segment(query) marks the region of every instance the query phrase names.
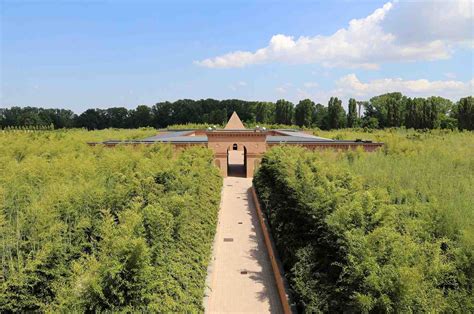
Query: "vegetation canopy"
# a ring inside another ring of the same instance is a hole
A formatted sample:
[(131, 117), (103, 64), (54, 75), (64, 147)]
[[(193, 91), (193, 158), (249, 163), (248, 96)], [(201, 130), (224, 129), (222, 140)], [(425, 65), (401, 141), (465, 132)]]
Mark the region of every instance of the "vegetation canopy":
[[(276, 147), (266, 153), (253, 182), (268, 218), (270, 226), (292, 290), (299, 309), (304, 312), (474, 312), (474, 192), (474, 161), (473, 157), (474, 138), (471, 132), (436, 131), (420, 132), (391, 129), (370, 134), (371, 139), (386, 142), (385, 146), (377, 152), (368, 154), (361, 151), (339, 152), (313, 152), (297, 147)], [(317, 135), (336, 138), (367, 137), (368, 133), (345, 130), (337, 132), (317, 132)]]
[(0, 231), (2, 272), (0, 291), (0, 312), (50, 311), (57, 312), (111, 311), (192, 312), (202, 311), (205, 276), (216, 226), (222, 180), (217, 169), (213, 165), (211, 152), (204, 148), (194, 148), (175, 153), (169, 145), (139, 146), (120, 146), (113, 149), (87, 146), (87, 141), (115, 138), (142, 138), (157, 133), (150, 129), (126, 131), (109, 130), (90, 132), (80, 130), (58, 131), (20, 131), (0, 133)]
[(332, 96), (325, 107), (308, 99), (301, 100), (297, 105), (283, 99), (274, 102), (247, 101), (236, 99), (219, 100), (211, 99), (194, 100), (190, 99), (181, 99), (174, 102), (160, 102), (150, 107), (142, 105), (130, 110), (123, 107), (113, 107), (106, 109), (88, 109), (79, 115), (64, 109), (49, 109), (33, 107), (15, 107), (0, 109), (0, 129), (37, 128), (51, 127), (58, 128), (71, 128), (75, 127), (91, 129), (155, 127), (164, 128), (178, 124), (190, 124), (221, 125), (226, 123), (235, 110), (245, 124), (289, 125), (330, 130), (348, 127), (385, 128), (403, 126), (416, 129), (461, 129), (474, 130), (474, 100), (472, 96), (462, 98), (455, 103), (442, 97), (410, 98), (397, 92), (372, 97), (369, 101), (357, 101), (351, 97), (347, 105), (347, 114), (341, 100)]

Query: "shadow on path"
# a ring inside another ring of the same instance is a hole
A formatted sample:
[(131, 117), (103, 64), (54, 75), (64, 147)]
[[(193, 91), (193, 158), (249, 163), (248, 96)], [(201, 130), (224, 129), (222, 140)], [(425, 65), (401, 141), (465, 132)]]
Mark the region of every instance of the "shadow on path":
[(255, 244), (255, 248), (251, 248), (249, 258), (257, 261), (262, 270), (258, 272), (249, 272), (249, 278), (262, 285), (264, 289), (259, 294), (258, 298), (261, 300), (270, 299), (270, 313), (281, 313), (281, 306), (279, 298), (271, 297), (279, 294), (278, 293), (275, 283), (270, 259), (269, 258), (263, 234), (254, 203), (251, 188), (249, 188), (245, 194), (249, 203), (248, 212), (251, 217), (252, 232), (249, 235), (250, 240)]

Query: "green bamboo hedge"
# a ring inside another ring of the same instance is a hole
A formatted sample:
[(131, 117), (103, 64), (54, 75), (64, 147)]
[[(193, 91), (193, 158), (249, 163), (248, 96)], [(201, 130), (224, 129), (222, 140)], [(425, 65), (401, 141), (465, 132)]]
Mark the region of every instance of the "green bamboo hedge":
[(142, 136), (151, 131), (107, 131), (89, 132), (78, 130), (27, 133), (17, 132), (0, 134), (0, 232), (2, 267), (0, 294), (0, 312), (21, 311), (85, 312), (90, 311), (198, 312), (203, 310), (202, 305), (206, 273), (216, 226), (222, 180), (212, 161), (212, 153), (204, 148), (195, 148), (176, 153), (167, 145), (107, 148), (86, 146), (86, 140), (118, 137)]
[(471, 190), (474, 185), (474, 163), (468, 147), (474, 143), (472, 135), (449, 135), (423, 135), (424, 140), (399, 135), (400, 139), (377, 153), (367, 154), (359, 151), (346, 153), (326, 152), (312, 152), (298, 147), (277, 147), (267, 152), (254, 179), (254, 184), (269, 222), (298, 310), (305, 313), (325, 312), (474, 312), (473, 286), (474, 282), (474, 195)]

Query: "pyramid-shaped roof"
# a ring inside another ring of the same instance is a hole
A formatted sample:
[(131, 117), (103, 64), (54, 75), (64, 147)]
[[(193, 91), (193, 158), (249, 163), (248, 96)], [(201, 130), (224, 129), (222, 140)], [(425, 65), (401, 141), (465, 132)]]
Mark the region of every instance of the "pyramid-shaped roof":
[(224, 129), (245, 129), (244, 125), (243, 124), (235, 111), (234, 111), (232, 115), (226, 125)]

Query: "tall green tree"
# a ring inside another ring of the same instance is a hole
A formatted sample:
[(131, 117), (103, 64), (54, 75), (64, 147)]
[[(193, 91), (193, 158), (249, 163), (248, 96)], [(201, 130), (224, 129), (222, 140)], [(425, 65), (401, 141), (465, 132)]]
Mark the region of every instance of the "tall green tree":
[(409, 98), (406, 103), (405, 116), (405, 124), (406, 128), (416, 128), (417, 124), (417, 118), (418, 120), (417, 114), (415, 101), (413, 99)]
[(100, 128), (106, 128), (110, 127), (115, 128), (126, 128), (127, 126), (127, 122), (129, 118), (129, 113), (127, 109), (123, 107), (114, 107), (106, 109), (105, 114), (106, 124), (102, 127)]
[(431, 111), (432, 116), (431, 117), (431, 123), (430, 128), (453, 128), (453, 121), (449, 117), (450, 114), (453, 108), (453, 104), (451, 100), (442, 97), (436, 96), (432, 96), (427, 98), (427, 100), (431, 105), (432, 110)]
[(357, 104), (355, 99), (354, 98), (350, 98), (352, 99), (349, 99), (348, 109), (347, 122), (347, 126), (350, 128), (354, 127), (356, 125), (357, 119)]
[(259, 123), (273, 123), (274, 121), (274, 113), (275, 107), (274, 103), (268, 102), (257, 102), (255, 108), (256, 113), (255, 111), (256, 122)]
[(457, 113), (458, 125), (461, 130), (474, 130), (474, 97), (470, 96), (469, 97), (461, 98), (457, 104)]
[(151, 108), (147, 106), (143, 105), (139, 105), (135, 110), (131, 110), (129, 114), (129, 124), (128, 122), (129, 127), (134, 128), (152, 126), (152, 117)]
[(283, 99), (276, 101), (275, 110), (275, 123), (279, 124), (290, 125), (291, 125), (293, 121), (294, 107), (293, 103)]
[(433, 129), (441, 127), (442, 121), (445, 121), (452, 107), (452, 102), (441, 97), (430, 97), (428, 98), (416, 98), (412, 99), (408, 98), (405, 101), (405, 113), (404, 124), (407, 128), (424, 129)]
[(389, 93), (377, 96), (370, 99), (370, 105), (373, 109), (373, 112), (366, 112), (369, 114), (374, 114), (373, 116), (377, 118), (379, 122), (379, 127), (397, 127), (402, 126), (404, 122), (406, 98), (405, 96), (398, 92)]
[(209, 123), (214, 124), (225, 124), (228, 120), (227, 113), (225, 109), (223, 108), (224, 109), (214, 110), (210, 113), (209, 122)]
[(102, 110), (98, 109), (89, 109), (87, 110), (77, 117), (76, 121), (76, 125), (79, 127), (83, 127), (88, 129), (89, 130), (102, 129), (106, 128), (105, 121), (105, 116)]
[(296, 105), (295, 112), (295, 122), (298, 126), (303, 127), (301, 126), (310, 127), (312, 123), (312, 118), (314, 110), (315, 105), (314, 102), (309, 99), (304, 99), (306, 100), (302, 100)]
[(328, 112), (327, 107), (323, 106), (323, 105), (319, 103), (314, 106), (312, 121), (312, 126), (315, 127), (322, 129), (327, 129), (329, 128), (327, 124), (327, 118)]
[(328, 103), (328, 107), (327, 124), (330, 129), (335, 129), (344, 128), (346, 124), (346, 114), (343, 107), (342, 106), (342, 101), (340, 100), (336, 97), (331, 97)]
[(167, 101), (165, 102), (160, 102), (156, 104), (152, 107), (153, 123), (155, 127), (160, 128), (165, 127), (174, 123), (174, 108), (173, 104)]

